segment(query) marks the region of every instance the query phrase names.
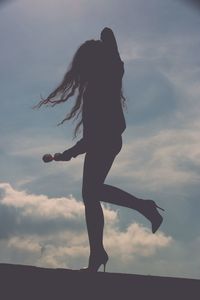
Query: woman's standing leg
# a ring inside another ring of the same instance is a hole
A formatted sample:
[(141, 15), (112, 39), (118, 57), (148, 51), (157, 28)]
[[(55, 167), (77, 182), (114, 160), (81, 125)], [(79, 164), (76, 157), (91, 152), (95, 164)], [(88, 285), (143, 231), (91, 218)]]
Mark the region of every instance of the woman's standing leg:
[(86, 153), (85, 157), (83, 173), (83, 181), (82, 192), (85, 209), (86, 222), (87, 226), (90, 248), (90, 257), (97, 257), (102, 255), (102, 252), (105, 252), (103, 244), (103, 238), (104, 218), (102, 209), (100, 201), (102, 200), (101, 197), (102, 186), (115, 158), (116, 154), (101, 151), (101, 153), (98, 151), (91, 151)]

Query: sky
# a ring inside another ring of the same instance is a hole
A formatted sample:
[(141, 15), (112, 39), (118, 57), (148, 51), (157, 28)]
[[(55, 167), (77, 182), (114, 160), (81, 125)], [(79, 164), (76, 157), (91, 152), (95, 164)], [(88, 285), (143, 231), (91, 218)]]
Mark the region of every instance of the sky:
[(107, 268), (107, 272), (114, 272), (192, 278), (200, 278), (200, 220), (199, 216), (200, 206), (200, 142), (199, 138), (200, 124), (199, 116), (200, 112), (200, 59), (199, 55), (200, 39), (200, 11), (198, 5), (188, 5), (188, 1), (174, 0), (123, 0), (100, 0), (56, 0), (14, 0), (0, 3), (0, 89), (1, 93), (0, 130), (0, 262), (23, 264), (54, 268), (59, 267), (77, 269), (87, 265), (89, 250), (81, 191), (82, 174), (84, 154), (70, 161), (44, 164), (41, 159), (44, 153), (62, 152), (76, 143), (81, 137), (81, 132), (76, 140), (72, 139), (75, 124), (70, 121), (60, 126), (56, 126), (65, 116), (74, 103), (74, 97), (67, 103), (51, 108), (31, 109), (40, 100), (40, 96), (45, 97), (60, 83), (76, 50), (86, 39), (99, 39), (101, 30), (105, 27), (111, 27), (115, 34), (121, 58), (124, 62), (125, 70), (123, 81), (123, 88), (127, 106), (124, 112), (127, 128), (123, 135), (123, 148), (116, 158), (111, 170), (106, 179), (107, 183), (117, 186), (142, 199), (152, 199), (166, 211), (161, 213), (165, 220), (155, 235), (151, 233), (151, 224), (141, 215), (135, 211), (113, 205), (103, 204), (105, 218), (104, 241), (105, 247), (110, 257)]

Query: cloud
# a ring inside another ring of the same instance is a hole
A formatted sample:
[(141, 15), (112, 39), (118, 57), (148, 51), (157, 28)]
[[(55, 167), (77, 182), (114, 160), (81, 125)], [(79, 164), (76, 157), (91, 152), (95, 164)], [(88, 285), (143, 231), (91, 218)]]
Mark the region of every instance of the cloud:
[(196, 123), (196, 129), (194, 125), (193, 130), (186, 128), (162, 129), (157, 133), (153, 134), (148, 137), (140, 136), (135, 136), (130, 140), (125, 144), (119, 159), (112, 169), (112, 175), (117, 178), (119, 176), (135, 182), (142, 187), (145, 185), (145, 189), (161, 191), (165, 187), (182, 187), (187, 183), (193, 184), (199, 182), (200, 177), (199, 176), (200, 160), (199, 151), (200, 147), (199, 136), (199, 127)]
[[(0, 243), (4, 242), (4, 250), (7, 245), (9, 253), (12, 253), (13, 262), (20, 258), (22, 260), (24, 255), (26, 263), (30, 263), (53, 267), (73, 266), (77, 266), (77, 262), (86, 260), (89, 251), (88, 246), (88, 240), (85, 228), (84, 219), (84, 207), (82, 202), (78, 201), (71, 196), (67, 198), (49, 198), (45, 195), (39, 195), (29, 194), (24, 191), (20, 191), (13, 189), (9, 183), (0, 183), (1, 196), (0, 205), (0, 212), (3, 208), (4, 217), (0, 222)], [(109, 207), (103, 205), (105, 220), (105, 234), (104, 241), (109, 253), (115, 257), (119, 257), (123, 261), (134, 261), (138, 255), (147, 257), (155, 254), (158, 249), (164, 248), (169, 246), (173, 239), (161, 232), (153, 235), (150, 230), (139, 224), (135, 223), (130, 224), (124, 231), (120, 230), (118, 213)], [(12, 215), (12, 226), (9, 226), (9, 221), (5, 222), (5, 219), (10, 220)], [(0, 261), (4, 261), (5, 258), (3, 254)], [(49, 229), (50, 222), (52, 224)]]
[(62, 198), (54, 199), (50, 199), (44, 195), (30, 195), (23, 191), (16, 191), (8, 184), (1, 183), (0, 186), (4, 191), (5, 194), (1, 202), (4, 206), (11, 207), (20, 208), (21, 215), (25, 217), (29, 217), (47, 219), (53, 219), (62, 218), (75, 219), (80, 217), (83, 212), (83, 207), (81, 203), (76, 201), (72, 196), (69, 198)]
[(152, 235), (149, 230), (140, 224), (132, 223), (128, 227), (124, 232), (119, 232), (117, 233), (115, 228), (109, 230), (105, 243), (108, 247), (112, 249), (113, 255), (117, 257), (121, 257), (124, 262), (132, 262), (139, 256), (143, 257), (146, 256), (150, 256), (155, 254), (157, 249), (164, 248), (171, 245), (172, 239), (171, 237), (167, 237), (162, 233), (157, 233), (156, 235)]

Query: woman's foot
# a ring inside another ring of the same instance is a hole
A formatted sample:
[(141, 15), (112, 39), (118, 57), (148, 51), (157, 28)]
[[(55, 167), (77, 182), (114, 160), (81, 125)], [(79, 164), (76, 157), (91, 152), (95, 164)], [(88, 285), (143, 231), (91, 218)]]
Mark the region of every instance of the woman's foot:
[(89, 264), (87, 268), (83, 268), (79, 270), (81, 271), (94, 272), (97, 272), (101, 265), (105, 266), (104, 267), (104, 271), (105, 273), (106, 264), (109, 258), (105, 250), (103, 250), (103, 252), (95, 254), (90, 254), (89, 260)]
[(163, 220), (163, 218), (160, 214), (157, 209), (158, 208), (164, 211), (164, 209), (156, 205), (156, 203), (152, 200), (142, 200), (144, 201), (144, 205), (140, 211), (151, 223), (152, 225), (152, 233), (155, 233), (161, 225)]

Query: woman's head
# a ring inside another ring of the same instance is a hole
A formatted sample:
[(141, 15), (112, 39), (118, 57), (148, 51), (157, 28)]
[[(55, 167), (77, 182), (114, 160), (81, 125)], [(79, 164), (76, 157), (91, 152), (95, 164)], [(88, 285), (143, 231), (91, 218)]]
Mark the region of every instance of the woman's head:
[(94, 75), (99, 62), (103, 56), (103, 52), (102, 41), (98, 40), (88, 40), (79, 47), (74, 56), (71, 65), (71, 70), (74, 74), (74, 75), (79, 77), (80, 83), (84, 84), (89, 81), (90, 77)]
[[(74, 118), (77, 119), (82, 111), (82, 98), (84, 90), (88, 82), (98, 73), (98, 69), (102, 63), (102, 59), (105, 55), (103, 44), (102, 40), (94, 40), (92, 39), (85, 42), (78, 48), (74, 55), (71, 63), (69, 66), (68, 70), (64, 76), (62, 81), (58, 87), (45, 99), (41, 98), (42, 99), (35, 107), (39, 108), (43, 105), (54, 106), (60, 103), (66, 102), (70, 97), (74, 95), (78, 89), (78, 94), (75, 103), (70, 112), (63, 120), (60, 124), (62, 124), (67, 120)], [(82, 123), (82, 117), (75, 129), (75, 137), (79, 128)]]

